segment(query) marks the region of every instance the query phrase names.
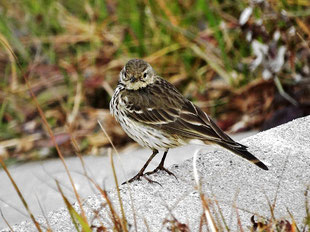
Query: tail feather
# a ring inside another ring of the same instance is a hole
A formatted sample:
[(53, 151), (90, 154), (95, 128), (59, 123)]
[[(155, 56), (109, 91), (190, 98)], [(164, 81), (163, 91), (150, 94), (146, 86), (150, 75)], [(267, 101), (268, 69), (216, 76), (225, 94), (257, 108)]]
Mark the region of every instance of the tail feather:
[[(248, 160), (259, 167), (265, 170), (268, 170), (268, 167), (262, 162), (253, 155), (247, 150), (247, 147), (241, 144), (239, 144), (241, 146), (234, 146), (228, 145), (230, 144), (219, 143), (219, 145), (242, 157)], [(236, 143), (236, 145), (238, 144), (238, 143)]]

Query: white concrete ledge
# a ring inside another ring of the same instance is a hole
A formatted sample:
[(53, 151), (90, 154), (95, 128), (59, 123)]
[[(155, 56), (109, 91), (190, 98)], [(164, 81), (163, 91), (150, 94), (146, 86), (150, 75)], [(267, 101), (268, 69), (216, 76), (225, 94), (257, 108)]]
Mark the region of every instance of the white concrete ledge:
[[(250, 137), (241, 142), (249, 147), (250, 151), (269, 166), (269, 171), (262, 170), (243, 159), (229, 152), (219, 148), (214, 151), (201, 152), (197, 161), (197, 166), (202, 183), (202, 190), (210, 201), (210, 207), (213, 213), (218, 212), (218, 208), (215, 203), (215, 199), (231, 231), (237, 231), (237, 211), (244, 229), (247, 230), (247, 226), (251, 225), (250, 219), (252, 215), (259, 215), (270, 219), (271, 214), (268, 204), (268, 199), (272, 205), (276, 199), (274, 212), (277, 219), (290, 219), (290, 212), (299, 226), (301, 225), (306, 214), (305, 203), (305, 191), (310, 185), (310, 116), (307, 116)], [(163, 225), (165, 218), (171, 219), (168, 207), (176, 219), (183, 223), (188, 224), (192, 232), (198, 230), (202, 212), (202, 207), (199, 195), (195, 189), (192, 164), (192, 158), (177, 166), (169, 168), (177, 175), (178, 180), (164, 173), (156, 174), (150, 177), (163, 185), (150, 184), (145, 180), (135, 182), (127, 186), (120, 186), (127, 219), (132, 226), (134, 225), (132, 205), (133, 205), (139, 231), (146, 231), (146, 221), (150, 231), (158, 231), (161, 227), (165, 232), (167, 225)], [(48, 214), (48, 219), (53, 231), (75, 231), (69, 215), (66, 209), (60, 209)], [(90, 196), (84, 203), (88, 218), (93, 219), (95, 209), (100, 209), (103, 201), (100, 196)], [(36, 231), (31, 222), (24, 222), (13, 227), (14, 231)], [(111, 221), (107, 211), (103, 209), (100, 214), (105, 225), (109, 227)], [(109, 195), (115, 206), (119, 209), (116, 191), (111, 190)], [(44, 219), (39, 217), (40, 223), (45, 224)], [(192, 152), (187, 150), (183, 152)]]

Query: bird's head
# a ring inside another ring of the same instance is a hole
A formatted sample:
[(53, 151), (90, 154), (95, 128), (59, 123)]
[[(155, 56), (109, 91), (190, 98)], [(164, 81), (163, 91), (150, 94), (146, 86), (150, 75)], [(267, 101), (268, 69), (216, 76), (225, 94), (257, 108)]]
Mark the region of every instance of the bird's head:
[(121, 71), (120, 74), (120, 83), (124, 85), (126, 89), (131, 90), (137, 90), (143, 88), (144, 88), (148, 85), (154, 83), (155, 79), (155, 72), (151, 66), (151, 65), (144, 61), (139, 59), (130, 59)]

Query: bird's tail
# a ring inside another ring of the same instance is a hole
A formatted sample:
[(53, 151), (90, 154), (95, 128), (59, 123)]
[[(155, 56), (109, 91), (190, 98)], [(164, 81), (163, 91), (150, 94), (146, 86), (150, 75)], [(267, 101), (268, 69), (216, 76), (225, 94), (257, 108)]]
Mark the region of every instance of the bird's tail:
[(259, 167), (265, 170), (268, 170), (268, 167), (262, 162), (253, 155), (248, 151), (246, 146), (243, 145), (238, 143), (230, 145), (231, 144), (223, 143), (219, 143), (217, 144), (223, 147), (240, 156), (248, 160)]

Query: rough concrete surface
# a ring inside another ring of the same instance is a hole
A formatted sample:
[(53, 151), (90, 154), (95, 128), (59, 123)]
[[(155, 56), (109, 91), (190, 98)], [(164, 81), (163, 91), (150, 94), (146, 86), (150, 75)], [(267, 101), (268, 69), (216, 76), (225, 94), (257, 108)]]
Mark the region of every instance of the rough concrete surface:
[[(31, 210), (34, 215), (42, 215), (41, 205), (45, 213), (58, 209), (64, 206), (64, 202), (57, 188), (55, 180), (57, 179), (63, 188), (66, 196), (71, 203), (76, 201), (67, 175), (63, 165), (59, 159), (52, 159), (39, 162), (31, 162), (9, 166), (9, 170), (27, 202)], [(0, 208), (7, 221), (12, 225), (17, 224), (30, 219), (9, 179), (3, 170), (0, 170)], [(120, 181), (124, 181), (138, 172), (145, 162), (151, 153), (150, 149), (142, 149), (138, 146), (131, 147), (120, 153), (119, 157), (115, 156), (114, 161), (117, 174)], [(110, 161), (106, 153), (99, 156), (84, 156), (83, 160), (90, 176), (94, 180), (103, 188), (110, 189), (115, 187)], [(82, 199), (99, 192), (89, 183), (89, 180), (83, 175), (81, 163), (78, 157), (71, 157), (65, 159), (67, 165), (73, 178), (75, 186)], [(169, 166), (183, 162), (193, 156), (193, 152), (200, 148), (197, 146), (189, 145), (175, 149), (171, 149), (165, 163)], [(257, 130), (244, 133), (240, 133), (232, 135), (237, 141), (257, 133)], [(150, 164), (148, 170), (153, 170), (162, 158), (159, 154)], [(0, 216), (0, 229), (7, 227), (4, 221)], [(211, 145), (203, 147), (210, 150), (214, 149)], [(127, 179), (125, 173), (127, 173)]]
[[(38, 201), (43, 206), (44, 212), (49, 212), (60, 208), (64, 206), (64, 202), (57, 188), (55, 180), (58, 180), (62, 187), (65, 194), (72, 203), (76, 201), (76, 199), (63, 165), (59, 159), (53, 159), (40, 162), (30, 162), (25, 164), (10, 166), (9, 170), (21, 191), (31, 210), (34, 215), (41, 215), (42, 213)], [(0, 170), (0, 208), (8, 222), (13, 225), (29, 219), (28, 215), (9, 179), (3, 170)], [(129, 176), (133, 175), (139, 171), (151, 153), (150, 149), (133, 148), (121, 153), (119, 158), (115, 156), (114, 160), (117, 171), (117, 175), (121, 181), (125, 181), (124, 168)], [(85, 156), (83, 160), (90, 176), (94, 180), (103, 188), (110, 189), (115, 187), (110, 161), (107, 155), (101, 156)], [(73, 178), (76, 189), (81, 197), (85, 198), (98, 192), (84, 175), (82, 166), (78, 157), (71, 157), (65, 159), (67, 165)], [(191, 151), (198, 148), (191, 145), (173, 150), (167, 158), (167, 166), (181, 162), (193, 156), (189, 152), (183, 157), (176, 155), (182, 151)], [(154, 161), (150, 163), (150, 167), (148, 170), (155, 168), (161, 157), (157, 156)], [(7, 226), (0, 216), (0, 229)], [(18, 212), (17, 209), (23, 213)]]
[[(209, 151), (201, 150), (197, 160), (197, 167), (202, 183), (202, 190), (209, 202), (212, 214), (218, 216), (219, 208), (228, 226), (233, 231), (239, 230), (237, 221), (238, 213), (243, 229), (247, 230), (247, 226), (251, 225), (250, 219), (252, 215), (258, 215), (263, 217), (270, 218), (271, 214), (268, 204), (268, 200), (273, 204), (276, 200), (274, 212), (276, 218), (290, 220), (290, 212), (300, 227), (306, 214), (305, 201), (306, 203), (305, 191), (310, 185), (310, 115), (250, 137), (240, 142), (248, 146), (250, 151), (269, 166), (270, 171), (265, 171), (227, 151), (219, 148)], [(130, 224), (135, 227), (133, 218), (136, 217), (137, 231), (146, 231), (148, 226), (150, 231), (166, 231), (169, 224), (163, 224), (164, 220), (175, 218), (180, 222), (188, 224), (192, 231), (198, 231), (202, 210), (202, 206), (199, 194), (195, 188), (191, 158), (180, 165), (169, 167), (177, 176), (178, 180), (164, 173), (156, 174), (150, 177), (162, 185), (150, 184), (146, 180), (138, 181), (121, 187), (121, 194), (126, 216)], [(89, 220), (94, 218), (94, 210), (102, 209), (99, 214), (105, 226), (111, 227), (111, 221), (108, 210), (101, 204), (105, 202), (98, 194), (87, 198), (83, 204)], [(75, 230), (66, 209), (62, 208), (48, 214), (48, 221), (54, 231), (71, 231)], [(14, 226), (14, 231), (36, 231), (30, 221)], [(118, 210), (119, 206), (116, 191), (112, 190), (107, 193)], [(180, 150), (178, 152), (196, 153), (194, 149)], [(99, 225), (99, 220), (94, 220), (93, 225)], [(39, 218), (40, 222), (44, 224), (44, 218)], [(224, 220), (218, 219), (222, 224)]]

